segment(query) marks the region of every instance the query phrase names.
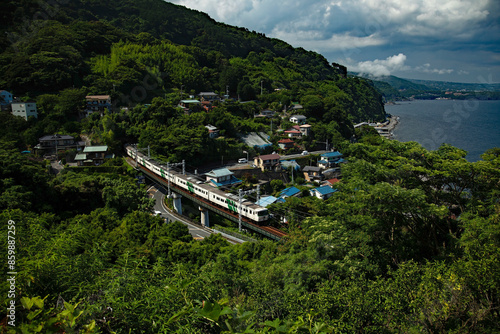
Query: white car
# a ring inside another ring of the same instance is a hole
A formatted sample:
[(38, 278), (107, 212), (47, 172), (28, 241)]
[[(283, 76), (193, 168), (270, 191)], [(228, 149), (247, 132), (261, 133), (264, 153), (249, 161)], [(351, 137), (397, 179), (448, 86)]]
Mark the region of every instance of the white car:
[(249, 161), (245, 158), (240, 158), (238, 161), (238, 163), (246, 163)]
[(302, 151), (301, 155), (306, 156), (304, 155), (309, 155), (309, 152), (307, 150), (303, 150), (305, 151)]

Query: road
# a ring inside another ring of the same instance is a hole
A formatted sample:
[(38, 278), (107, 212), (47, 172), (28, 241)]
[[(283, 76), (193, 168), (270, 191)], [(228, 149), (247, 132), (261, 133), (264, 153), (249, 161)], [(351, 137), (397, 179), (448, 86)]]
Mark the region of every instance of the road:
[[(280, 160), (287, 160), (292, 159), (303, 158), (315, 154), (313, 155), (318, 155), (330, 152), (331, 151), (321, 150), (320, 151), (316, 151), (310, 152), (306, 155), (302, 155), (301, 153), (297, 154), (285, 155), (280, 156)], [(239, 169), (256, 168), (252, 166), (254, 165), (253, 160), (251, 160), (247, 163), (227, 163), (221, 167), (224, 167), (230, 169)], [(212, 169), (205, 169), (207, 168), (198, 170), (199, 175), (206, 173), (204, 172), (208, 172)], [(213, 168), (221, 168), (220, 164), (217, 166)]]
[(158, 187), (157, 185), (152, 185), (148, 190), (148, 194), (155, 200), (154, 211), (157, 211), (161, 212), (160, 216), (165, 219), (169, 222), (177, 220), (188, 226), (189, 231), (193, 238), (199, 240), (206, 238), (211, 234), (215, 233), (210, 230), (194, 224), (190, 222), (185, 218), (180, 215), (172, 213), (166, 208), (163, 200), (166, 194), (166, 190), (162, 187)]

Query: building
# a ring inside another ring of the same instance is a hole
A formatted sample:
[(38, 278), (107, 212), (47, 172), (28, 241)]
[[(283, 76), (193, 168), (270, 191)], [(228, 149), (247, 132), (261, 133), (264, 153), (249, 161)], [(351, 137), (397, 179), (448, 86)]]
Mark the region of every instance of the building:
[(290, 122), (298, 124), (305, 124), (307, 119), (306, 116), (300, 115), (292, 115), (289, 120)]
[(311, 132), (311, 128), (312, 126), (308, 124), (304, 124), (299, 126), (299, 129), (303, 137), (304, 136), (309, 136)]
[(11, 112), (14, 116), (18, 116), (22, 117), (26, 120), (31, 116), (38, 118), (37, 110), (35, 102), (12, 102), (11, 105), (12, 110)]
[(77, 149), (84, 146), (86, 144), (83, 142), (79, 142), (75, 141), (75, 138), (69, 135), (53, 134), (55, 135), (49, 135), (39, 138), (39, 144), (35, 145), (35, 150), (39, 151), (42, 155), (51, 155), (55, 154), (60, 151), (65, 151), (69, 149)]
[(78, 166), (97, 166), (103, 164), (106, 160), (114, 158), (114, 154), (108, 152), (108, 146), (86, 146), (82, 153), (76, 155), (74, 160), (76, 161)]
[(219, 95), (214, 92), (201, 92), (197, 95), (200, 97), (201, 101), (208, 101), (212, 102), (215, 101), (220, 100), (220, 99)]
[(86, 103), (85, 110), (81, 113), (80, 117), (87, 117), (91, 114), (98, 111), (101, 115), (104, 114), (105, 109), (112, 112), (112, 106), (111, 99), (110, 95), (89, 95), (85, 97), (86, 99)]
[(13, 95), (7, 91), (5, 90), (0, 90), (0, 106), (1, 110), (7, 110), (9, 109), (11, 104), (13, 101)]
[(343, 156), (340, 152), (336, 151), (332, 152), (321, 154), (321, 159), (322, 160), (318, 161), (318, 166), (324, 169), (330, 168), (333, 167), (338, 167), (340, 163), (342, 163), (346, 161), (342, 158)]
[(275, 111), (274, 110), (266, 109), (261, 111), (260, 115), (270, 118), (274, 116), (275, 115)]
[(254, 164), (259, 168), (261, 168), (261, 170), (272, 169), (279, 167), (279, 161), (280, 157), (279, 154), (268, 154), (270, 155), (265, 155), (259, 156), (254, 158)]
[(285, 134), (290, 138), (301, 138), (302, 136), (302, 132), (301, 134), (300, 128), (299, 126), (295, 126), (291, 128), (284, 131)]
[(293, 148), (295, 143), (294, 142), (293, 140), (289, 139), (283, 139), (278, 141), (278, 144), (281, 149), (286, 150)]
[(220, 169), (215, 169), (205, 174), (206, 177), (206, 181), (211, 185), (215, 187), (218, 187), (232, 185), (237, 184), (242, 182), (242, 181), (238, 179), (232, 174), (235, 174), (226, 168), (218, 168)]
[(181, 100), (179, 103), (178, 107), (182, 108), (184, 111), (184, 112), (188, 113), (194, 109), (195, 108), (201, 108), (201, 102), (197, 100), (193, 99), (188, 99), (190, 100)]
[(302, 169), (302, 170), (304, 174), (304, 178), (309, 182), (317, 181), (321, 181), (323, 179), (322, 170), (320, 167), (311, 166), (307, 166)]
[(209, 138), (217, 138), (219, 136), (219, 132), (218, 128), (212, 125), (209, 124), (205, 126), (209, 132)]
[(316, 197), (324, 200), (327, 199), (333, 195), (333, 193), (337, 191), (336, 189), (332, 189), (330, 186), (326, 185), (327, 186), (323, 186), (310, 190), (310, 192), (311, 196), (315, 196)]
[(283, 198), (279, 197), (270, 196), (267, 196), (263, 197), (258, 201), (255, 203), (260, 206), (265, 207), (269, 206), (270, 204), (279, 203), (284, 203), (285, 201)]
[(298, 197), (301, 193), (299, 189), (293, 186), (288, 188), (287, 188), (280, 192), (279, 198), (285, 199), (288, 197)]

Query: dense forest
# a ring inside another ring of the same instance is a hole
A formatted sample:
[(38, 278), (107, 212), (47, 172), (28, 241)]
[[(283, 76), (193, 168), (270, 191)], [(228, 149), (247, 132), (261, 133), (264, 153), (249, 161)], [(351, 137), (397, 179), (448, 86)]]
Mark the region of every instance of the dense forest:
[[(386, 119), (381, 96), (368, 80), (344, 77), (320, 55), (246, 29), (218, 23), (201, 13), (158, 0), (100, 2), (93, 0), (61, 1), (7, 0), (0, 14), (0, 89), (8, 90), (24, 101), (36, 100), (40, 117), (26, 120), (1, 110), (0, 157), (0, 218), (3, 273), (16, 270), (15, 287), (5, 278), (1, 284), (2, 332), (16, 333), (496, 333), (500, 327), (500, 149), (485, 151), (480, 162), (467, 163), (465, 151), (446, 145), (430, 152), (418, 144), (385, 140), (368, 128), (352, 128), (355, 122)], [(149, 146), (155, 156), (164, 161), (185, 160), (192, 166), (240, 156), (242, 150), (259, 153), (238, 140), (239, 133), (268, 132), (274, 145), (281, 136), (272, 130), (289, 128), (288, 118), (253, 118), (265, 107), (278, 112), (298, 102), (312, 127), (312, 135), (300, 143), (310, 148), (327, 141), (343, 153), (346, 160), (335, 194), (326, 201), (310, 196), (270, 206), (270, 212), (288, 212), (287, 237), (279, 242), (264, 240), (232, 245), (217, 234), (203, 240), (194, 240), (185, 225), (151, 215), (153, 203), (143, 185), (137, 186), (136, 173), (120, 156), (124, 143), (138, 143), (140, 147)], [(67, 134), (109, 146), (117, 157), (94, 169), (67, 168), (54, 176), (47, 161), (27, 153), (44, 134)], [(202, 91), (212, 91), (232, 97), (209, 111), (195, 110), (188, 114), (176, 107), (179, 100)], [(78, 116), (89, 94), (111, 94), (114, 109), (79, 120)], [(15, 291), (15, 327), (8, 326), (10, 301), (10, 292)], [(208, 138), (207, 123), (219, 127), (222, 139)], [(9, 257), (15, 253), (15, 266)]]

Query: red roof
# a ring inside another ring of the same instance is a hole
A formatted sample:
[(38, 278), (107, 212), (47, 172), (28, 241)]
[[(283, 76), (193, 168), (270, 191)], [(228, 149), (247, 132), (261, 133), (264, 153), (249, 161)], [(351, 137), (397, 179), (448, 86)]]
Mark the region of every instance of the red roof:
[(278, 143), (294, 143), (294, 141), (290, 139), (286, 138), (288, 139), (283, 139), (278, 141)]
[(280, 159), (280, 155), (278, 154), (271, 154), (267, 155), (263, 155), (259, 157), (257, 157), (264, 161), (265, 160), (278, 160)]
[(339, 179), (335, 178), (327, 180), (330, 184), (334, 184), (340, 181)]
[(287, 133), (291, 133), (300, 134), (301, 132), (297, 130), (288, 130), (284, 132)]

